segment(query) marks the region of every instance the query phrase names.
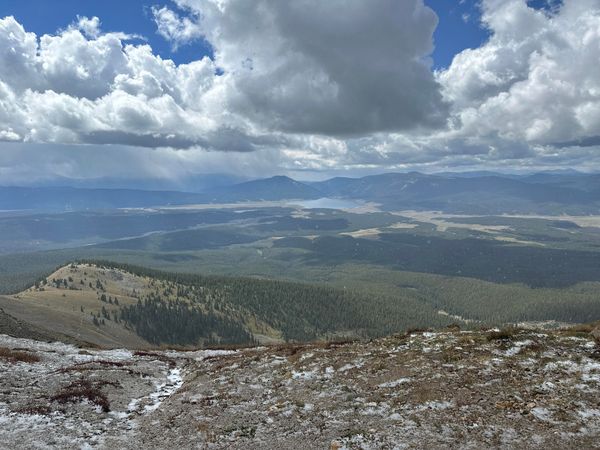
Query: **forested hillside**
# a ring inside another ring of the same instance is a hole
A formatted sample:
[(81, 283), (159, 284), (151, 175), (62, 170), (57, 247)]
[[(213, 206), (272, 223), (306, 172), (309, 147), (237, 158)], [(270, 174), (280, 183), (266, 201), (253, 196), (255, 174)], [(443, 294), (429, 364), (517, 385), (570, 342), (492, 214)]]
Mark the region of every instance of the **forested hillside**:
[(286, 341), (307, 341), (339, 337), (370, 337), (381, 336), (414, 327), (439, 327), (451, 323), (449, 319), (440, 315), (430, 306), (421, 304), (410, 298), (381, 295), (368, 295), (349, 290), (294, 282), (235, 277), (206, 276), (163, 272), (130, 265), (99, 261), (88, 261), (89, 264), (122, 270), (138, 276), (152, 279), (155, 290), (137, 303), (122, 310), (121, 316), (124, 321), (134, 327), (141, 336), (155, 343), (162, 342), (188, 344), (201, 335), (209, 339), (212, 328), (226, 329), (233, 342), (252, 342), (252, 338), (235, 326), (240, 324), (252, 331), (262, 331), (280, 336)]
[(60, 268), (47, 277), (39, 278), (32, 287), (9, 297), (0, 297), (0, 307), (21, 320), (53, 332), (59, 332), (99, 346), (181, 346), (192, 347), (218, 345), (251, 345), (261, 342), (301, 342), (327, 340), (372, 338), (404, 331), (410, 328), (442, 327), (455, 321), (413, 297), (386, 293), (370, 294), (357, 290), (312, 284), (241, 277), (208, 276), (164, 272), (131, 265), (102, 261), (80, 261)]

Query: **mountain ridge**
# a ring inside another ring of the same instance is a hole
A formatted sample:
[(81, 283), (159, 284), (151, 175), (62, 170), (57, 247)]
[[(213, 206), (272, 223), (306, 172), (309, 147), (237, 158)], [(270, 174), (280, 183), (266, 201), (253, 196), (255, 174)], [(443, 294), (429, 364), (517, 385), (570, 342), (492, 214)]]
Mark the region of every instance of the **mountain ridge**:
[(200, 204), (239, 203), (253, 201), (313, 200), (325, 197), (359, 200), (377, 203), (385, 210), (404, 210), (408, 209), (435, 210), (457, 213), (491, 214), (512, 213), (593, 214), (600, 211), (600, 175), (576, 173), (541, 173), (518, 177), (500, 174), (481, 174), (474, 176), (433, 175), (416, 172), (371, 175), (359, 178), (339, 177), (317, 182), (301, 182), (286, 176), (277, 176), (214, 188), (200, 193), (173, 191), (150, 191), (131, 189), (88, 189), (65, 187), (40, 188), (30, 187), (0, 187), (0, 210), (16, 210), (31, 209), (65, 211), (72, 210), (155, 207)]

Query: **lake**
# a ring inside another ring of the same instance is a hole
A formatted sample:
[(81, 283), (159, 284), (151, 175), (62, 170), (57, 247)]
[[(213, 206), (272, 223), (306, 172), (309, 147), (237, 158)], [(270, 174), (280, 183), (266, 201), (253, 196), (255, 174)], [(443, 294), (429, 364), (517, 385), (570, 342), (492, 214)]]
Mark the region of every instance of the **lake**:
[(294, 205), (299, 205), (303, 208), (308, 209), (346, 209), (355, 208), (361, 205), (360, 203), (349, 200), (338, 199), (332, 198), (328, 198), (324, 197), (319, 199), (313, 200), (302, 200), (293, 202)]

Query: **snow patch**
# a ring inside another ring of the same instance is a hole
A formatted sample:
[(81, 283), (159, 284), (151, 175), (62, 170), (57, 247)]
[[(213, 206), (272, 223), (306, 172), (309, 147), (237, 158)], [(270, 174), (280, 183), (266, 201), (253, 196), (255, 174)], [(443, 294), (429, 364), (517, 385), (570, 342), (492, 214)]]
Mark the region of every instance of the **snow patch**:
[(531, 414), (536, 418), (539, 420), (546, 422), (553, 422), (552, 418), (552, 414), (550, 410), (544, 407), (535, 407), (531, 409)]
[[(179, 368), (174, 368), (169, 371), (167, 375), (167, 381), (164, 383), (156, 386), (156, 390), (146, 397), (132, 399), (128, 405), (128, 412), (137, 412), (141, 414), (145, 414), (154, 411), (159, 408), (163, 401), (173, 395), (176, 391), (180, 389), (183, 384), (183, 377)], [(139, 407), (140, 403), (144, 403), (144, 400), (148, 400), (151, 403), (144, 405), (143, 411), (139, 411)]]
[(297, 380), (307, 381), (315, 379), (317, 377), (317, 373), (316, 369), (311, 371), (301, 371), (303, 372), (296, 371), (292, 371), (292, 379)]
[(394, 388), (402, 384), (407, 383), (411, 381), (410, 378), (401, 378), (394, 381), (386, 382), (378, 385), (378, 387), (383, 388)]
[(531, 345), (533, 341), (528, 339), (527, 340), (515, 342), (513, 347), (509, 348), (504, 354), (505, 356), (510, 357), (514, 356), (518, 354), (522, 351), (524, 347)]
[(354, 363), (350, 363), (346, 364), (338, 369), (339, 372), (345, 372), (349, 370), (362, 367), (364, 365), (364, 361), (361, 360)]

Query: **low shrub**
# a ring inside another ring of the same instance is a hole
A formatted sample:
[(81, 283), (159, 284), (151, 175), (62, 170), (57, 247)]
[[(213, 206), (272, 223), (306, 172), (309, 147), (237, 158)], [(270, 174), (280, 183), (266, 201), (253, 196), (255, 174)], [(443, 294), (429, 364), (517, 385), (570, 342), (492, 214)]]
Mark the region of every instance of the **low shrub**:
[(487, 341), (508, 341), (513, 340), (518, 330), (513, 327), (507, 327), (509, 328), (504, 328), (498, 331), (491, 331), (487, 336)]
[(27, 351), (19, 351), (11, 349), (4, 347), (0, 347), (0, 359), (4, 359), (8, 361), (13, 363), (17, 362), (34, 363), (39, 362), (40, 358), (36, 355)]
[(101, 408), (103, 412), (110, 412), (110, 405), (106, 395), (102, 392), (98, 386), (94, 386), (89, 380), (80, 380), (75, 382), (74, 382), (64, 388), (51, 398), (51, 400), (63, 404), (68, 403), (72, 403), (83, 400), (87, 400)]

